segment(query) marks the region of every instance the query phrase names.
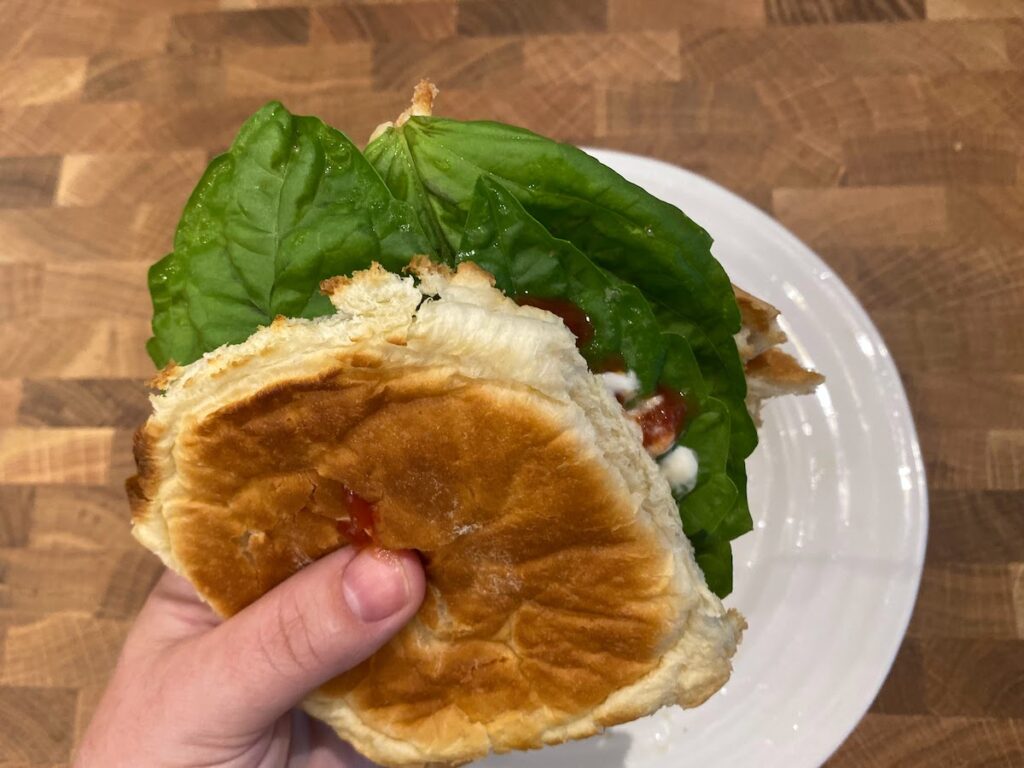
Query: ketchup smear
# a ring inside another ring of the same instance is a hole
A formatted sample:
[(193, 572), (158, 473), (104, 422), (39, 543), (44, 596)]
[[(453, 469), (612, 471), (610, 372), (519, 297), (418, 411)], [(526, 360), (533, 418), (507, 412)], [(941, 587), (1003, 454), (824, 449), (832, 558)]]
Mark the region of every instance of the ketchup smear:
[[(688, 408), (684, 396), (668, 387), (659, 387), (655, 394), (626, 412), (641, 428), (643, 433), (643, 446), (655, 457), (671, 449), (686, 420)], [(581, 308), (567, 300), (520, 295), (514, 299), (519, 305), (535, 307), (552, 313), (560, 317), (571, 332), (575, 335), (578, 349), (584, 347), (594, 338), (594, 328), (589, 318)], [(608, 372), (625, 372), (626, 366), (621, 355), (613, 355), (599, 363), (595, 368), (595, 373)]]
[(342, 490), (342, 505), (349, 515), (349, 519), (337, 520), (337, 529), (351, 544), (360, 547), (367, 546), (373, 543), (375, 521), (374, 520), (375, 506), (345, 486)]
[(687, 405), (682, 395), (666, 387), (659, 387), (655, 395), (627, 413), (640, 426), (643, 434), (643, 445), (654, 456), (660, 455), (671, 448), (680, 432), (685, 421), (687, 413)]
[(627, 367), (624, 357), (620, 354), (612, 354), (599, 361), (593, 368), (593, 372), (598, 374), (607, 372), (622, 373), (626, 373)]
[(522, 306), (532, 306), (552, 313), (560, 317), (571, 332), (575, 335), (577, 348), (581, 348), (587, 345), (594, 337), (594, 328), (589, 318), (581, 308), (568, 300), (549, 298), (542, 298), (526, 295), (522, 295), (515, 298), (516, 303)]

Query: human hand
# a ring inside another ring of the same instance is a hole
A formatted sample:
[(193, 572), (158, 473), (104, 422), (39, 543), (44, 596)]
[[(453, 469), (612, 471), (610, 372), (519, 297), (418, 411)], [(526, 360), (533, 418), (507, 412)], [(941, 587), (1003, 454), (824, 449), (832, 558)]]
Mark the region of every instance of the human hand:
[(416, 613), (424, 594), (424, 575), (416, 554), (344, 548), (313, 563), (225, 622), (197, 597), (190, 583), (168, 571), (152, 591), (127, 639), (115, 671), (82, 742), (74, 768), (298, 768), (354, 768), (371, 765), (325, 725), (293, 709), (312, 689), (370, 657)]

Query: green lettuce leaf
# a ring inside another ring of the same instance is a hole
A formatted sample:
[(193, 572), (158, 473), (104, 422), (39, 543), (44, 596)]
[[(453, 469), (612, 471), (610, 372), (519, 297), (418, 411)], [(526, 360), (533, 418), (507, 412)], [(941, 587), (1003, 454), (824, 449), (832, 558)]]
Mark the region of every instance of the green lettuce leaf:
[[(437, 249), (458, 249), (476, 202), (472, 193), (479, 178), (486, 176), (503, 185), (552, 236), (568, 242), (609, 273), (638, 288), (651, 303), (662, 331), (685, 340), (689, 353), (716, 402), (716, 412), (723, 415), (714, 437), (716, 448), (728, 447), (725, 473), (704, 479), (680, 510), (689, 534), (719, 526), (715, 548), (720, 563), (729, 539), (751, 529), (744, 462), (757, 445), (757, 433), (745, 405), (746, 381), (733, 337), (740, 327), (738, 308), (726, 273), (710, 253), (711, 237), (675, 207), (650, 195), (579, 149), (544, 138), (526, 130), (492, 122), (463, 122), (439, 118), (415, 117), (400, 128), (388, 129), (365, 149), (366, 156), (381, 173), (397, 196), (408, 201), (432, 233)], [(719, 437), (727, 428), (728, 440)]]
[(313, 117), (294, 116), (278, 103), (269, 103), (246, 122), (229, 151), (212, 162), (187, 203), (174, 240), (174, 251), (151, 267), (149, 281), (154, 307), (153, 336), (146, 347), (158, 367), (172, 360), (184, 364), (225, 343), (240, 342), (277, 315), (311, 317), (331, 312), (330, 302), (318, 291), (321, 279), (367, 267), (374, 261), (397, 272), (414, 254), (433, 251), (411, 206), (396, 199), (356, 147), (342, 134)]
[(426, 206), (449, 243), (458, 244), (469, 208), (472, 189), (480, 173), (490, 174), (506, 185), (536, 218), (558, 236), (570, 240), (595, 261), (665, 305), (677, 305), (681, 315), (692, 318), (708, 328), (723, 326), (730, 335), (739, 330), (739, 315), (726, 273), (710, 254), (711, 237), (675, 207), (656, 198), (575, 147), (555, 142), (520, 128), (487, 121), (466, 122), (432, 117), (414, 117), (400, 128), (390, 128), (366, 148), (367, 158), (376, 166), (404, 151), (403, 174), (415, 177), (422, 196), (418, 203)]
[(431, 205), (431, 196), (418, 172), (403, 131), (389, 130), (380, 139), (373, 142), (365, 149), (364, 154), (396, 198), (411, 203), (423, 230), (430, 240), (434, 257), (453, 266), (455, 250), (459, 240), (449, 240), (442, 228)]
[(555, 237), (528, 213), (512, 193), (498, 181), (485, 175), (477, 179), (455, 261), (473, 261), (494, 275), (497, 287), (510, 296), (528, 295), (568, 300), (583, 310), (591, 319), (595, 337), (581, 351), (592, 365), (620, 353), (627, 367), (638, 375), (646, 395), (662, 384), (683, 394), (695, 413), (676, 442), (693, 450), (698, 455), (698, 483), (690, 493), (676, 497), (686, 535), (723, 538), (728, 549), (725, 523), (737, 514), (739, 489), (731, 477), (730, 452), (731, 421), (727, 406), (710, 395), (696, 358), (684, 336), (662, 333), (650, 305), (640, 291), (598, 267), (569, 242)]
[(487, 121), (468, 122), (429, 117), (415, 117), (399, 128), (390, 128), (367, 147), (366, 157), (385, 174), (397, 195), (402, 192), (454, 249), (460, 240), (476, 179), (484, 172), (498, 179), (523, 203), (527, 210), (555, 235), (570, 241), (599, 265), (641, 289), (648, 297), (677, 315), (698, 324), (729, 361), (737, 360), (732, 373), (742, 375), (731, 338), (740, 328), (740, 317), (727, 275), (710, 253), (711, 237), (677, 208), (654, 197), (574, 146), (555, 142), (520, 128)]
[(731, 593), (733, 585), (733, 561), (730, 543), (715, 538), (701, 536), (693, 541), (696, 561), (703, 572), (709, 588), (719, 596), (724, 596)]
[[(511, 297), (525, 296), (566, 300), (576, 305), (589, 317), (594, 329), (593, 339), (580, 350), (593, 368), (621, 355), (628, 369), (638, 374), (644, 395), (651, 393), (657, 385), (664, 360), (665, 350), (659, 326), (649, 305), (639, 290), (596, 267), (584, 254), (567, 241), (558, 239), (527, 213), (513, 195), (497, 181), (482, 175), (477, 181), (470, 203), (470, 211), (456, 256), (457, 261), (473, 261), (495, 276), (497, 287)], [(704, 389), (699, 370), (694, 366), (680, 391), (689, 392)]]
[(576, 147), (552, 141), (524, 129), (487, 121), (467, 122), (431, 117), (414, 117), (399, 128), (389, 128), (365, 149), (367, 158), (384, 175), (395, 194), (408, 201), (446, 246), (456, 250), (464, 231), (476, 180), (484, 174), (499, 180), (552, 235), (571, 242), (599, 266), (637, 288), (651, 301), (664, 328), (687, 338), (715, 395), (721, 398), (732, 412), (734, 452), (745, 457), (756, 445), (756, 431), (743, 403), (747, 386), (733, 337), (740, 327), (739, 313), (727, 274), (710, 253), (711, 237), (677, 208), (654, 197)]

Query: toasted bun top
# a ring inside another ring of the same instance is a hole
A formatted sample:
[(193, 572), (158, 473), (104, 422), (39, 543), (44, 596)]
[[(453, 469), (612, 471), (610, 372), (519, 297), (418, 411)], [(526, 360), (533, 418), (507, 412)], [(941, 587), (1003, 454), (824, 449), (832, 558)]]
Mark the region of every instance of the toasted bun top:
[(220, 349), (184, 368), (169, 370), (161, 381), (167, 391), (153, 398), (154, 413), (136, 439), (139, 474), (129, 483), (136, 537), (192, 582), (218, 613), (232, 615), (304, 565), (347, 543), (337, 523), (347, 515), (342, 495), (349, 490), (375, 504), (375, 540), (383, 548), (417, 548), (424, 556), (428, 585), (425, 603), (413, 621), (369, 661), (321, 688), (305, 704), (368, 757), (389, 766), (466, 762), (490, 751), (530, 748), (580, 737), (671, 703), (698, 705), (725, 682), (743, 621), (707, 590), (684, 535), (670, 490), (616, 402), (589, 371), (562, 321), (545, 311), (516, 305), (492, 287), (488, 274), (466, 264), (455, 275), (420, 263), (420, 285), (377, 268), (326, 284), (338, 313), (318, 320), (279, 319), (241, 344)]

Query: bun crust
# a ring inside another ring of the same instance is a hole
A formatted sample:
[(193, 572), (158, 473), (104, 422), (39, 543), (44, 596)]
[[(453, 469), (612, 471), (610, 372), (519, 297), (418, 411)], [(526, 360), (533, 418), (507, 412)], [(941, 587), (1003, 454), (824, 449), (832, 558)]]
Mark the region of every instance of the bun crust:
[(695, 707), (724, 684), (744, 622), (707, 590), (683, 532), (670, 491), (615, 400), (586, 368), (565, 325), (548, 312), (516, 305), (491, 287), (488, 274), (465, 264), (456, 275), (420, 264), (420, 285), (377, 268), (327, 285), (339, 314), (313, 321), (279, 319), (246, 341), (164, 374), (165, 393), (153, 398), (154, 414), (136, 437), (139, 474), (129, 482), (135, 536), (180, 574), (222, 615), (232, 615), (303, 566), (346, 543), (336, 523), (347, 516), (342, 500), (346, 488), (375, 504), (375, 543), (387, 548), (415, 548), (423, 554), (428, 583), (426, 600), (414, 620), (370, 660), (312, 693), (304, 705), (369, 758), (386, 765), (458, 764), (498, 751), (533, 748), (585, 736), (672, 703)]

